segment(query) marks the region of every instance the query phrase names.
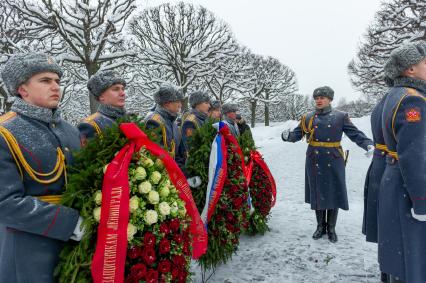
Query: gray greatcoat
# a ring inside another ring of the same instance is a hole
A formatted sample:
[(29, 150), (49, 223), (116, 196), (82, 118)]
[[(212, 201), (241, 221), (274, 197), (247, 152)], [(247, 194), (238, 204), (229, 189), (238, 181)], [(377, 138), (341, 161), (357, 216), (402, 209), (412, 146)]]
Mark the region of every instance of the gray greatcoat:
[(117, 119), (122, 118), (126, 114), (125, 109), (103, 104), (100, 104), (96, 112), (83, 120), (78, 126), (81, 136), (82, 140), (84, 140), (92, 138), (96, 135), (102, 132), (106, 128), (111, 127), (115, 123)]
[(379, 229), (378, 233), (379, 261), (381, 271), (399, 278), (405, 283), (417, 283), (426, 282), (426, 222), (418, 220), (412, 216), (412, 209), (415, 214), (426, 216), (426, 210), (426, 82), (407, 78), (397, 78), (394, 83), (394, 87), (389, 90), (383, 109), (382, 124), (384, 138), (388, 149), (397, 154), (397, 158), (387, 155), (386, 166), (379, 190)]
[[(56, 182), (46, 185), (36, 182), (24, 171), (23, 180), (4, 138), (0, 136), (0, 222), (4, 229), (0, 238), (0, 282), (9, 283), (17, 282), (22, 283), (45, 283), (54, 282), (53, 272), (58, 260), (58, 256), (65, 241), (68, 241), (76, 226), (79, 215), (76, 210), (60, 205), (52, 204), (39, 200), (37, 196), (62, 194), (64, 187), (64, 178), (63, 174)], [(17, 97), (11, 109), (17, 115), (10, 115), (8, 119), (3, 119), (1, 126), (7, 129), (15, 138), (26, 160), (34, 170), (45, 173), (50, 172), (55, 166), (57, 159), (57, 147), (61, 148), (65, 156), (67, 165), (72, 162), (71, 151), (79, 149), (80, 143), (78, 130), (60, 118), (59, 110), (54, 111), (28, 104)]]
[[(339, 208), (349, 210), (345, 177), (345, 164), (342, 147), (337, 147), (331, 148), (309, 145), (306, 153), (305, 176), (305, 202), (310, 204), (312, 210), (323, 210)], [(312, 141), (321, 142), (340, 142), (344, 133), (355, 143), (366, 150), (368, 145), (373, 145), (373, 142), (364, 135), (361, 131), (357, 129), (349, 119), (348, 114), (328, 107), (328, 108), (306, 114), (305, 127), (309, 128), (309, 122), (312, 118), (312, 127), (313, 132)], [(304, 135), (301, 124), (289, 134), (288, 141), (293, 142), (301, 140)], [(309, 139), (312, 135), (308, 133), (306, 138)]]

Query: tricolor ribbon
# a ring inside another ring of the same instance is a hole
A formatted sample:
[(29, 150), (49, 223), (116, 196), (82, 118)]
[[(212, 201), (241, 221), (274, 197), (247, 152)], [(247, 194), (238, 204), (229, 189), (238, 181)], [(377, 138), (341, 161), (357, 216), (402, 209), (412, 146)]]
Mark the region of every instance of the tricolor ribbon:
[(213, 214), (218, 201), (219, 201), (222, 191), (227, 175), (227, 154), (225, 140), (223, 136), (220, 132), (220, 128), (224, 127), (225, 124), (223, 122), (219, 122), (219, 130), (217, 134), (212, 143), (209, 162), (209, 166), (208, 183), (206, 191), (206, 200), (205, 205), (201, 214), (201, 218), (203, 221), (207, 230), (209, 220)]

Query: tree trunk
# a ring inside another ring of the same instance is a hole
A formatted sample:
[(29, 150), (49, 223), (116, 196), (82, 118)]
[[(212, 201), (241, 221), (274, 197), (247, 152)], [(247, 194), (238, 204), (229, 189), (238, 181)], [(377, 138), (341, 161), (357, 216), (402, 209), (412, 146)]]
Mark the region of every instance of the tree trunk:
[(269, 126), (270, 125), (269, 104), (267, 103), (265, 103), (265, 114), (264, 112), (265, 118), (265, 126)]
[(252, 100), (251, 103), (251, 127), (254, 128), (255, 126), (256, 112), (257, 100)]

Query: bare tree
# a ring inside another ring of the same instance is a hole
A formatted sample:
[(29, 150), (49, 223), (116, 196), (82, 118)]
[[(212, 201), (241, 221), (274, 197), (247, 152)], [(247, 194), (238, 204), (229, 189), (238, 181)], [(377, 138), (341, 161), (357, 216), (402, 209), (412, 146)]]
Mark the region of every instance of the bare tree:
[(394, 49), (403, 43), (426, 39), (426, 27), (424, 24), (426, 21), (426, 1), (400, 0), (391, 0), (382, 3), (380, 11), (376, 13), (373, 23), (369, 27), (361, 43), (356, 57), (349, 63), (348, 68), (349, 73), (353, 86), (364, 94), (365, 98), (368, 102), (373, 104), (384, 95), (386, 88), (383, 75), (383, 66), (386, 60)]
[(167, 78), (172, 78), (172, 82), (181, 87), (185, 94), (195, 79), (205, 77), (215, 72), (217, 68), (211, 68), (215, 62), (227, 56), (232, 56), (237, 48), (229, 27), (223, 22), (217, 19), (214, 14), (204, 8), (181, 2), (176, 5), (166, 4), (144, 10), (141, 14), (132, 19), (130, 26), (131, 31), (135, 38), (140, 62), (143, 66), (162, 66), (164, 70), (168, 72)]
[[(124, 47), (123, 29), (128, 18), (135, 8), (135, 0), (78, 0), (64, 1), (42, 0), (38, 1), (18, 0), (4, 0), (21, 14), (24, 22), (30, 26), (33, 32), (38, 32), (40, 38), (44, 38), (44, 42), (50, 39), (47, 43), (48, 51), (57, 57), (61, 61), (82, 66), (86, 69), (85, 81), (101, 68), (114, 68), (126, 65), (124, 58), (135, 55), (133, 51), (125, 48), (116, 48), (119, 46)], [(90, 108), (92, 113), (96, 111), (97, 103), (94, 98), (90, 96)]]

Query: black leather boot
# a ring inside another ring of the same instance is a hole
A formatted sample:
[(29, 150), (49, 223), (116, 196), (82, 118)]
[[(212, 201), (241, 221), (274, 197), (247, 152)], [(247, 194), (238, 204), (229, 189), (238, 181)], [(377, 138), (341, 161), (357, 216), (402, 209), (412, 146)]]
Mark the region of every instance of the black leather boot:
[(312, 237), (316, 240), (321, 238), (322, 236), (326, 234), (326, 211), (324, 210), (315, 210), (317, 222), (317, 229), (314, 233)]
[(395, 277), (391, 275), (390, 278), (390, 283), (403, 283), (405, 282), (401, 280), (396, 278), (397, 277)]
[(337, 242), (338, 239), (336, 234), (335, 231), (336, 222), (337, 222), (338, 208), (334, 209), (327, 210), (327, 232), (329, 241), (333, 243)]

